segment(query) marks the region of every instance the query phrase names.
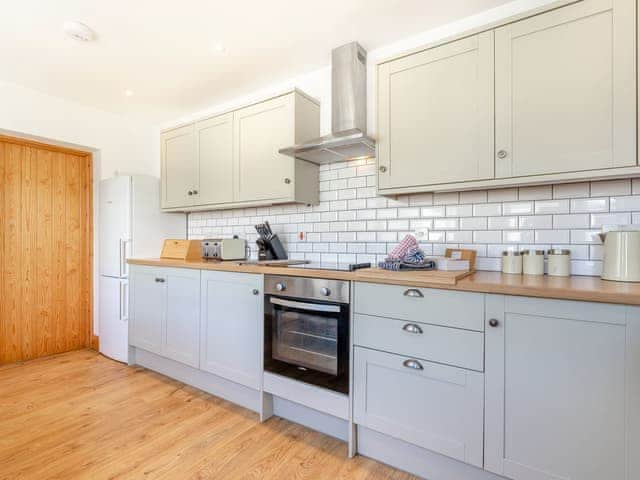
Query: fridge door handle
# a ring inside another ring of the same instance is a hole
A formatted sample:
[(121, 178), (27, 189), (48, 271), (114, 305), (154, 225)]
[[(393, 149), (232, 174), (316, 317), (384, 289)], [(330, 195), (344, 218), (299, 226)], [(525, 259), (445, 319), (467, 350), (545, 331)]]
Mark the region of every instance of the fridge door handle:
[(128, 285), (129, 287), (128, 281), (120, 281), (120, 321), (128, 321), (129, 317), (129, 308), (128, 304), (129, 298), (129, 290)]
[(120, 254), (119, 265), (119, 276), (124, 277), (128, 276), (129, 270), (127, 261), (126, 261), (128, 253), (128, 249), (127, 247), (131, 240), (120, 238), (119, 241), (119, 250)]

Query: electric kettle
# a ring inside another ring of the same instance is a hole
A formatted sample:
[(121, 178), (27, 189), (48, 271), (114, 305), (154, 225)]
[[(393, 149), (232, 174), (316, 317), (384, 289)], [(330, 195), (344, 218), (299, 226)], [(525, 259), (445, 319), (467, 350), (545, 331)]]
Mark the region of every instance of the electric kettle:
[(600, 233), (599, 235), (604, 245), (603, 252), (603, 268), (601, 278), (607, 280), (629, 282), (640, 282), (640, 230), (618, 230)]

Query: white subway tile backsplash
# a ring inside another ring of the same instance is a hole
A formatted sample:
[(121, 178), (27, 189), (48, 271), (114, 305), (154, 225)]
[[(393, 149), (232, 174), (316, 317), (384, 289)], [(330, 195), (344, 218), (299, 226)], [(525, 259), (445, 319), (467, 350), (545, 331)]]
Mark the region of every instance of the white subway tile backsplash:
[(459, 199), (459, 203), (463, 204), (486, 203), (487, 201), (488, 191), (464, 191), (460, 192)]
[(571, 199), (571, 213), (578, 213), (607, 212), (609, 209), (609, 198), (586, 198), (582, 199)]
[(562, 184), (553, 186), (553, 198), (558, 199), (586, 197), (590, 196), (590, 187), (589, 183), (574, 183), (570, 184)]
[(591, 214), (591, 228), (598, 228), (607, 225), (627, 225), (631, 224), (631, 213), (605, 213), (601, 214)]
[(427, 255), (444, 254), (445, 248), (456, 247), (477, 249), (476, 269), (500, 270), (503, 250), (563, 248), (571, 250), (573, 274), (598, 275), (601, 268), (602, 247), (598, 234), (602, 225), (632, 223), (640, 225), (640, 179), (574, 183), (565, 185), (549, 185), (492, 190), (402, 195), (397, 197), (376, 197), (376, 178), (375, 161), (358, 160), (346, 163), (324, 166), (320, 170), (320, 195), (322, 200), (319, 205), (277, 205), (270, 207), (250, 207), (223, 211), (195, 212), (189, 215), (189, 238), (206, 238), (236, 235), (246, 238), (255, 253), (255, 224), (268, 220), (287, 248), (292, 259), (340, 262), (380, 261), (408, 233), (418, 235), (418, 241)]
[(458, 229), (459, 225), (458, 224), (458, 218), (435, 218), (433, 224), (434, 222), (434, 229), (439, 230), (451, 230)]
[(533, 214), (534, 210), (534, 204), (530, 200), (525, 202), (512, 202), (503, 204), (503, 215), (528, 215)]
[(598, 234), (601, 230), (571, 230), (570, 239), (572, 244), (597, 244), (601, 243)]
[(497, 217), (488, 217), (488, 229), (493, 230), (503, 230), (514, 229), (518, 228), (518, 216), (501, 216)]
[(445, 207), (441, 206), (434, 206), (432, 207), (428, 207), (422, 208), (421, 213), (423, 217), (441, 217), (445, 216)]
[(472, 216), (473, 212), (472, 205), (447, 205), (445, 213), (447, 217), (463, 217)]
[(502, 243), (502, 231), (496, 230), (489, 230), (485, 231), (473, 231), (473, 243), (484, 243), (488, 244), (495, 243)]
[(523, 229), (552, 229), (552, 221), (553, 217), (550, 215), (532, 215), (528, 216), (519, 216), (518, 228)]
[(434, 194), (433, 201), (433, 205), (440, 205), (457, 204), (459, 201), (459, 192), (438, 192)]
[(506, 244), (512, 243), (516, 243), (520, 244), (525, 243), (534, 243), (534, 231), (518, 230), (514, 231), (503, 231), (503, 238), (502, 242)]
[(610, 208), (611, 212), (627, 212), (640, 211), (640, 195), (633, 196), (616, 196), (610, 198)]
[(545, 185), (541, 186), (521, 187), (518, 190), (518, 200), (544, 200), (553, 198), (553, 193), (551, 185)]
[[(487, 229), (487, 223), (488, 225), (487, 217), (470, 217), (466, 218), (459, 218), (459, 228), (463, 230), (480, 230)], [(491, 217), (494, 218), (500, 218), (498, 217)]]
[(494, 216), (502, 216), (502, 205), (498, 203), (489, 203), (487, 204), (474, 204), (473, 209), (473, 216), (485, 216), (489, 217)]
[(623, 195), (631, 195), (631, 179), (622, 179), (620, 180), (613, 180), (593, 182), (591, 184), (591, 190), (590, 195), (594, 197), (602, 196)]
[(433, 193), (424, 193), (422, 194), (415, 194), (409, 195), (409, 200), (408, 204), (411, 206), (422, 206), (433, 205)]
[(516, 201), (518, 198), (518, 188), (507, 188), (503, 189), (489, 190), (488, 193), (488, 202), (497, 202)]
[(536, 201), (534, 210), (536, 214), (558, 214), (569, 213), (570, 209), (570, 204), (569, 200), (549, 200), (547, 201)]
[(535, 230), (535, 244), (562, 244), (570, 242), (570, 230)]
[(563, 214), (559, 215), (553, 215), (553, 228), (562, 229), (570, 229), (589, 228), (590, 224), (590, 218), (588, 214)]

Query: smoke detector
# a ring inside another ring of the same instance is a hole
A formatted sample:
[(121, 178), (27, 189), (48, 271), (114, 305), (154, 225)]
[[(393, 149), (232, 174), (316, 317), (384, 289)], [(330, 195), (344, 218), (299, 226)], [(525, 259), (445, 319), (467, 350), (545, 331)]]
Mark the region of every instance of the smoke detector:
[(81, 42), (87, 42), (92, 41), (95, 37), (95, 33), (91, 28), (84, 24), (78, 21), (69, 21), (64, 23), (63, 30), (68, 37), (74, 40)]

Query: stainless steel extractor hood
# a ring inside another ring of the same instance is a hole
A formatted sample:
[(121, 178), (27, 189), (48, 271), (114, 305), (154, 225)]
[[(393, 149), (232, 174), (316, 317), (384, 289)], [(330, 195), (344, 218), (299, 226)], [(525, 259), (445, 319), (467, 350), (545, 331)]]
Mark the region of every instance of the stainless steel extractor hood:
[(369, 158), (375, 156), (375, 141), (366, 135), (366, 103), (367, 99), (366, 88), (366, 52), (356, 41), (336, 48), (332, 52), (332, 133), (328, 135), (297, 145), (279, 150), (280, 153), (318, 164), (322, 164), (350, 160), (358, 158)]

